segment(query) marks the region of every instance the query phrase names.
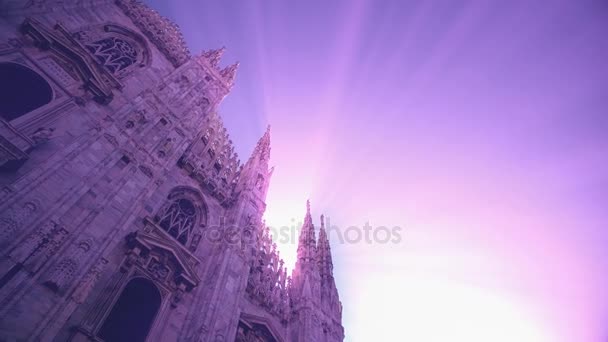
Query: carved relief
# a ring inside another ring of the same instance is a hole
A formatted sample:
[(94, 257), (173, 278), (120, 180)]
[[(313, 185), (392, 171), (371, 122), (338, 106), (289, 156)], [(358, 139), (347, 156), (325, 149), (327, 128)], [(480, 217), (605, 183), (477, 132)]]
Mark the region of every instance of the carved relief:
[(55, 79), (62, 85), (66, 87), (73, 85), (79, 78), (73, 68), (66, 63), (61, 62), (60, 60), (53, 56), (40, 59), (40, 64), (47, 70), (52, 73)]
[(74, 292), (71, 297), (76, 303), (83, 303), (99, 279), (102, 273), (108, 262), (105, 258), (100, 258), (89, 270), (82, 279)]
[(125, 128), (128, 130), (134, 129), (133, 128), (138, 125), (140, 126), (143, 125), (149, 121), (146, 117), (146, 110), (144, 109), (140, 109), (135, 111), (128, 117), (126, 124), (125, 122)]
[(116, 138), (112, 135), (108, 133), (104, 133), (104, 136), (114, 147), (118, 147), (119, 145), (119, 144)]
[(191, 251), (195, 251), (199, 243), (201, 236), (199, 229), (206, 224), (206, 210), (199, 194), (193, 191), (185, 189), (186, 190), (176, 190), (171, 193), (167, 201), (154, 217), (155, 222), (170, 235)]
[(143, 67), (149, 63), (150, 55), (146, 47), (145, 40), (139, 35), (124, 27), (111, 24), (84, 28), (72, 35), (75, 39), (79, 41), (86, 50), (100, 66), (115, 76), (121, 78), (133, 72), (136, 67)]
[(277, 342), (276, 338), (273, 335), (270, 331), (268, 327), (262, 324), (245, 322), (246, 321), (241, 320), (238, 325), (236, 337), (235, 342)]
[(161, 145), (157, 153), (157, 154), (159, 158), (163, 158), (168, 155), (171, 151), (175, 140), (175, 138), (167, 138)]
[(117, 4), (127, 16), (129, 16), (135, 25), (144, 32), (144, 33), (159, 49), (171, 62), (176, 67), (186, 62), (190, 57), (190, 53), (182, 34), (177, 25), (172, 22), (144, 4), (139, 2), (126, 0), (116, 0)]
[(152, 259), (148, 265), (147, 270), (149, 272), (153, 279), (160, 281), (162, 281), (166, 280), (170, 272), (170, 269), (166, 266), (157, 260), (156, 259)]
[(148, 178), (153, 178), (153, 174), (152, 170), (148, 167), (144, 165), (140, 165), (139, 167), (140, 171), (145, 174)]
[(90, 250), (92, 246), (92, 240), (81, 240), (74, 249), (68, 252), (68, 256), (64, 257), (47, 275), (43, 284), (55, 292), (63, 292), (67, 286), (69, 286), (79, 269), (81, 260)]
[(52, 221), (48, 221), (34, 233), (29, 242), (27, 241), (21, 246), (25, 247), (20, 252), (21, 257), (16, 257), (15, 260), (23, 263), (26, 269), (33, 273), (37, 272), (44, 263), (55, 255), (68, 236), (68, 231), (63, 228)]
[(47, 128), (41, 127), (36, 130), (30, 137), (34, 142), (34, 146), (39, 145), (44, 143), (50, 140), (55, 129), (53, 128)]
[(26, 222), (32, 219), (38, 207), (33, 202), (27, 202), (21, 207), (16, 209), (10, 208), (0, 219), (0, 247), (3, 247), (9, 244), (10, 242), (20, 230)]

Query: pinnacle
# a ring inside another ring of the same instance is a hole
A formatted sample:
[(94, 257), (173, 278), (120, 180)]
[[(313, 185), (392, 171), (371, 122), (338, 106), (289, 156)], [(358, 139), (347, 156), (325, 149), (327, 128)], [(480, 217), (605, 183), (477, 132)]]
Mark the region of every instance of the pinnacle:
[(217, 67), (219, 64), (220, 60), (226, 49), (225, 47), (222, 47), (218, 49), (214, 49), (203, 52), (203, 56), (207, 59), (212, 66)]

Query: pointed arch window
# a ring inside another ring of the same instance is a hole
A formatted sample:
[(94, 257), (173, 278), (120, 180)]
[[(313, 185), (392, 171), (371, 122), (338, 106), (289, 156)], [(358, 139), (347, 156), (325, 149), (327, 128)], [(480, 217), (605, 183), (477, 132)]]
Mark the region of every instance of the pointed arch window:
[(201, 199), (190, 191), (177, 190), (173, 192), (169, 197), (167, 202), (159, 211), (155, 217), (156, 223), (171, 236), (191, 251), (195, 251), (201, 237), (200, 228), (205, 225), (206, 217), (204, 207)]
[(189, 199), (177, 199), (171, 203), (161, 215), (159, 221), (159, 225), (172, 236), (177, 239), (181, 243), (186, 245), (189, 239), (189, 237), (193, 235), (194, 228), (196, 220), (196, 210), (194, 205)]
[(150, 280), (142, 278), (133, 278), (125, 287), (97, 334), (103, 341), (122, 342), (144, 342), (148, 335), (162, 303), (162, 297), (158, 289)]
[(20, 64), (9, 62), (2, 62), (0, 65), (0, 117), (7, 121), (11, 121), (51, 102), (53, 95), (53, 91), (50, 84), (40, 75), (32, 69)]
[(141, 35), (126, 28), (118, 25), (110, 24), (99, 26), (84, 27), (73, 35), (101, 66), (118, 78), (122, 78), (130, 74), (139, 67), (143, 67), (150, 64), (150, 53), (145, 40)]
[(87, 49), (92, 53), (99, 63), (103, 65), (108, 70), (114, 74), (124, 70), (137, 63), (138, 52), (136, 48), (129, 42), (127, 40), (115, 37), (109, 37), (91, 42), (86, 45)]

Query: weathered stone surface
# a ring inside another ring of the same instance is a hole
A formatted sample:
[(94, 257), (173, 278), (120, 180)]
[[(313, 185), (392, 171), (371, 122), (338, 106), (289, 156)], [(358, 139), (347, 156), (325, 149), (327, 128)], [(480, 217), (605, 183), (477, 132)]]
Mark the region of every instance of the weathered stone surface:
[(217, 68), (224, 49), (214, 50), (191, 57), (177, 27), (140, 2), (130, 0), (40, 1), (8, 1), (0, 7), (0, 68), (39, 75), (51, 100), (36, 108), (0, 117), (0, 340), (79, 341), (112, 340), (113, 311), (134, 287), (152, 307), (132, 314), (152, 317), (139, 340), (156, 341), (342, 341), (345, 335), (341, 324), (341, 305), (333, 279), (331, 254), (324, 228), (316, 241), (309, 208), (298, 250), (298, 263), (290, 278), (268, 231), (261, 220), (272, 170), (268, 164), (270, 153), (270, 129), (266, 131), (245, 163), (241, 163), (216, 109), (233, 85), (238, 63), (221, 70)]

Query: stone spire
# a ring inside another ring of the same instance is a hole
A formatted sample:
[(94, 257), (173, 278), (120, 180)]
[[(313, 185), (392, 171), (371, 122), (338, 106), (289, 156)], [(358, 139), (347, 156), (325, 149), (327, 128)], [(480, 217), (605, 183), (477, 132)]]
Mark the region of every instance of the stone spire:
[(327, 314), (338, 320), (341, 320), (341, 312), (342, 308), (335, 282), (333, 275), (333, 265), (329, 241), (325, 227), (323, 214), (321, 217), (321, 226), (319, 232), (319, 238), (317, 244), (317, 258), (320, 280), (320, 308)]
[(293, 285), (293, 292), (294, 300), (299, 302), (306, 301), (318, 301), (319, 297), (319, 274), (316, 259), (316, 245), (315, 230), (310, 211), (310, 201), (307, 201), (307, 209), (303, 224), (300, 232), (297, 251), (297, 259), (295, 267), (292, 273)]
[(321, 215), (321, 226), (319, 232), (319, 237), (317, 245), (317, 252), (318, 250), (317, 258), (319, 266), (319, 272), (322, 279), (333, 278), (333, 265), (330, 246), (329, 242), (325, 228), (324, 221), (324, 215)]
[(265, 198), (270, 178), (275, 168), (269, 168), (270, 148), (270, 126), (267, 126), (266, 131), (257, 143), (251, 155), (248, 160), (244, 165), (240, 173), (239, 182), (237, 187), (237, 191), (254, 190), (252, 191), (257, 192), (260, 199), (265, 200)]
[(250, 158), (250, 159), (257, 159), (260, 161), (268, 162), (270, 155), (270, 125), (268, 125), (264, 134), (258, 141)]
[(233, 86), (236, 75), (236, 72), (240, 63), (237, 62), (233, 64), (228, 66), (220, 71), (220, 74), (230, 89)]
[(314, 226), (312, 220), (310, 209), (310, 202), (308, 199), (307, 204), (307, 211), (305, 216), (303, 225), (300, 233), (298, 247), (297, 251), (298, 261), (304, 264), (313, 263), (316, 258), (316, 242)]
[(222, 56), (226, 50), (224, 46), (219, 49), (214, 49), (203, 52), (202, 56), (205, 58), (212, 67), (218, 67)]

